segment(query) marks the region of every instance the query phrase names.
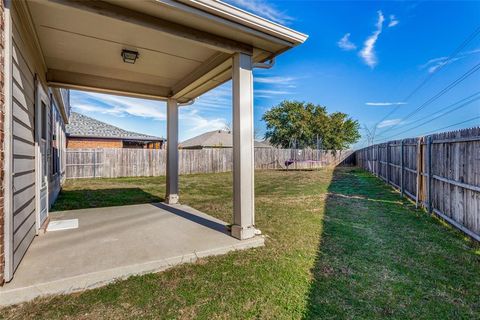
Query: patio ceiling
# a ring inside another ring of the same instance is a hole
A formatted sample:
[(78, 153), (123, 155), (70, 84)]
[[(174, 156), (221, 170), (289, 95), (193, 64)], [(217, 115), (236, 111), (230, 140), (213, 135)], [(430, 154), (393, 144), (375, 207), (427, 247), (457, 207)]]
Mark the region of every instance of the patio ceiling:
[[(174, 98), (181, 102), (185, 102), (202, 94), (232, 78), (232, 55), (237, 52), (251, 54), (254, 62), (262, 62), (272, 58), (280, 53), (305, 41), (306, 36), (221, 2), (209, 0), (179, 1), (160, 0), (156, 1), (85, 1), (38, 0), (25, 2), (25, 14), (31, 18), (31, 27), (36, 35), (36, 42), (43, 55), (43, 61), (49, 84), (54, 86), (161, 99)], [(124, 63), (121, 56), (122, 49), (139, 51), (139, 57), (135, 64)]]

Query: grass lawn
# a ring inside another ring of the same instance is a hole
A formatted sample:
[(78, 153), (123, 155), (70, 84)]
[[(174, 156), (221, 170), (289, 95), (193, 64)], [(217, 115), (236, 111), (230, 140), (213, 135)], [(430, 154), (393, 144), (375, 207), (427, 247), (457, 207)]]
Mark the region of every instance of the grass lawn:
[[(415, 208), (409, 201), (401, 199), (399, 194), (365, 171), (349, 168), (339, 168), (335, 170), (303, 171), (262, 171), (256, 173), (256, 213), (257, 225), (267, 237), (265, 247), (204, 259), (194, 264), (183, 265), (161, 273), (134, 277), (100, 288), (73, 295), (51, 297), (0, 310), (0, 317), (22, 319), (33, 318), (79, 319), (94, 318), (122, 319), (126, 318), (199, 319), (369, 319), (389, 317), (399, 319), (480, 319), (480, 247), (440, 221)], [(164, 195), (164, 177), (154, 178), (129, 178), (68, 181), (53, 210), (82, 208), (88, 205), (109, 206), (162, 200)], [(231, 221), (232, 202), (231, 173), (181, 176), (181, 201), (196, 208), (226, 221)]]

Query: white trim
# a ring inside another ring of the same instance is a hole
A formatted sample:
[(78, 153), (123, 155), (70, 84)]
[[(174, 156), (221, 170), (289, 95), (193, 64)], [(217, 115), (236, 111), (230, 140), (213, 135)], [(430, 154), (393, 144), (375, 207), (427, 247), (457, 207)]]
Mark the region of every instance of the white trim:
[(178, 195), (179, 188), (178, 187), (178, 160), (179, 162), (178, 153), (178, 102), (174, 99), (169, 99), (167, 102), (167, 141), (166, 184), (166, 203), (170, 204), (174, 204), (178, 203), (179, 196)]
[(233, 215), (232, 236), (242, 240), (250, 238), (255, 236), (254, 217), (254, 148), (253, 125), (253, 88), (252, 57), (241, 53), (236, 53), (233, 58), (232, 94), (233, 102), (232, 118), (233, 120), (233, 203)]
[[(180, 9), (178, 2), (182, 2), (184, 6), (198, 9), (237, 24), (236, 27), (243, 26), (248, 28), (252, 31), (259, 31), (267, 35), (289, 42), (293, 45), (297, 45), (307, 41), (308, 35), (299, 32), (246, 11), (226, 3), (220, 1), (210, 0), (179, 0), (175, 1), (169, 0), (156, 0), (159, 2), (167, 3)], [(186, 8), (180, 8), (184, 11), (187, 11)]]
[[(36, 179), (35, 188), (35, 200), (36, 206), (35, 210), (36, 216), (36, 233), (38, 235), (42, 222), (40, 221), (40, 217), (42, 208), (41, 203), (41, 192), (44, 176), (47, 176), (46, 187), (46, 192), (47, 204), (46, 209), (48, 218), (48, 201), (49, 193), (48, 186), (49, 182), (48, 175), (48, 164), (47, 162), (45, 173), (41, 168), (43, 164), (42, 161), (41, 149), (39, 143), (41, 139), (41, 134), (39, 128), (43, 127), (41, 122), (42, 118), (40, 112), (46, 112), (46, 110), (42, 110), (41, 102), (44, 101), (47, 109), (50, 108), (50, 104), (49, 97), (37, 75), (35, 75), (35, 100), (34, 104), (35, 124), (35, 175)], [(46, 142), (45, 153), (47, 153), (49, 134), (49, 129), (47, 124), (45, 127), (47, 131), (45, 134), (46, 138)], [(48, 161), (48, 158), (45, 154), (45, 160)], [(46, 119), (48, 125), (48, 113)]]
[(12, 172), (13, 156), (12, 113), (12, 22), (10, 8), (12, 3), (8, 0), (4, 2), (4, 93), (4, 142), (3, 146), (4, 154), (4, 210), (4, 242), (4, 281), (10, 281), (13, 277), (13, 209)]
[(15, 8), (18, 15), (22, 20), (22, 22), (27, 22), (22, 24), (26, 30), (31, 35), (33, 42), (33, 47), (39, 54), (41, 65), (45, 71), (47, 70), (47, 66), (37, 33), (35, 28), (31, 14), (26, 1), (11, 1), (16, 4)]

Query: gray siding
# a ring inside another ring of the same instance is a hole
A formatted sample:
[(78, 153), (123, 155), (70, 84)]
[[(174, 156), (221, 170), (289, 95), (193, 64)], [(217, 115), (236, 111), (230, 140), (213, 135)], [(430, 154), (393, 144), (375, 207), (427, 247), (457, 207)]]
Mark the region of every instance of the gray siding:
[(26, 45), (19, 32), (18, 22), (14, 18), (13, 31), (13, 67), (12, 71), (13, 77), (13, 104), (12, 109), (13, 121), (12, 125), (13, 133), (13, 225), (14, 229), (13, 242), (13, 266), (15, 270), (23, 257), (28, 247), (32, 241), (36, 233), (35, 226), (36, 221), (35, 210), (35, 150), (34, 145), (35, 141), (34, 134), (35, 121), (34, 116), (34, 74), (32, 66), (27, 63), (28, 60)]

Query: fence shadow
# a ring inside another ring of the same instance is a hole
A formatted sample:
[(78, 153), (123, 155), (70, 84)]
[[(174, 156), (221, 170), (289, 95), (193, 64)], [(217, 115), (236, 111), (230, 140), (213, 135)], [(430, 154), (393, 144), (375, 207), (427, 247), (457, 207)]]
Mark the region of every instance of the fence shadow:
[(117, 206), (138, 204), (160, 202), (164, 201), (164, 197), (160, 197), (145, 191), (140, 188), (137, 187), (133, 188), (114, 188), (94, 189), (62, 190), (50, 211), (50, 212), (68, 210), (91, 208)]
[[(447, 318), (447, 314), (467, 315), (475, 310), (475, 291), (467, 281), (460, 281), (480, 270), (474, 246), (454, 230), (449, 229), (421, 210), (416, 210), (414, 204), (404, 199), (392, 188), (385, 186), (381, 180), (361, 169), (337, 167), (327, 193), (322, 231), (314, 265), (311, 271), (313, 277), (307, 298), (307, 309), (303, 319), (345, 319), (360, 318), (367, 319), (391, 317), (400, 318), (430, 317)], [(442, 299), (435, 298), (441, 291)]]

